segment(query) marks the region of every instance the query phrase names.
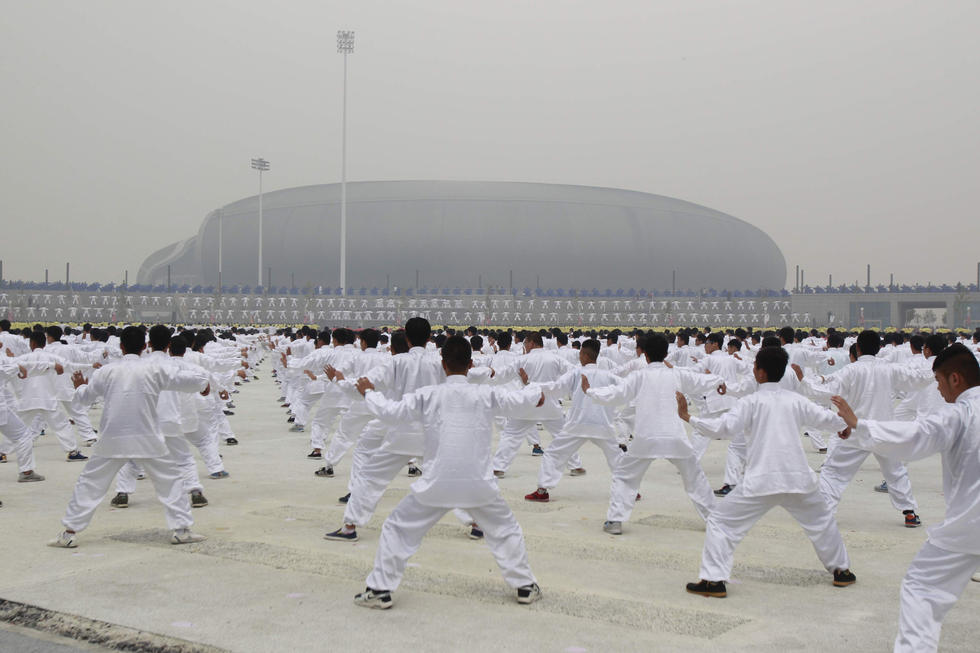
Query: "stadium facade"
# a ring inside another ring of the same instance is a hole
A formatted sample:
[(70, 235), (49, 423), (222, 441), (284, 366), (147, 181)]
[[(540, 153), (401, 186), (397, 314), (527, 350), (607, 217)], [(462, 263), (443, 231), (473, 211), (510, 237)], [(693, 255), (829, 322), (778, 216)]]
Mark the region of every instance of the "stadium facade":
[[(467, 288), (521, 288), (628, 289), (711, 288), (733, 290), (783, 289), (786, 278), (786, 261), (774, 241), (760, 229), (727, 214), (675, 198), (620, 189), (532, 183), (440, 181), (377, 181), (347, 183), (348, 247), (348, 288), (424, 287)], [(264, 193), (263, 284), (277, 286), (336, 287), (339, 283), (340, 184), (326, 184), (285, 189)], [(258, 195), (228, 204), (207, 214), (197, 234), (150, 254), (139, 270), (138, 284), (158, 284), (170, 282), (175, 285), (218, 285), (218, 239), (222, 232), (222, 286), (258, 286)]]

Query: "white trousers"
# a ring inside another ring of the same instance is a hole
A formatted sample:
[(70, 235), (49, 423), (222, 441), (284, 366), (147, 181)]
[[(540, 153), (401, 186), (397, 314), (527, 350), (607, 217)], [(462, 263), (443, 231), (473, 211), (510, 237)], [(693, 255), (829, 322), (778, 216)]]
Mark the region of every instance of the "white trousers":
[(349, 409), (342, 415), (336, 432), (323, 456), (325, 466), (332, 467), (339, 463), (348, 450), (357, 442), (360, 435), (369, 422), (373, 419), (372, 415), (359, 412), (352, 413)]
[(16, 457), (20, 473), (34, 470), (35, 463), (33, 449), (34, 437), (20, 418), (13, 411), (5, 410), (0, 413), (0, 433), (11, 442), (10, 452)]
[(372, 419), (364, 428), (354, 448), (348, 482), (348, 492), (352, 493), (355, 484), (360, 475), (360, 471), (382, 444), (388, 432), (388, 428), (380, 420)]
[[(535, 420), (527, 420), (508, 418), (505, 422), (500, 434), (497, 450), (493, 458), (493, 469), (499, 471), (507, 471), (515, 458), (523, 440), (527, 437), (531, 442), (540, 443), (537, 435), (536, 424)], [(544, 420), (543, 425), (555, 438), (564, 425), (564, 419)], [(569, 460), (568, 464), (570, 468), (577, 468), (582, 467), (581, 458), (575, 453)]]
[(338, 418), (347, 407), (326, 405), (322, 403), (312, 419), (311, 438), (311, 446), (315, 449), (324, 449), (326, 446), (326, 441), (329, 434)]
[[(856, 474), (868, 456), (868, 452), (841, 442), (829, 450), (826, 460), (820, 469), (820, 490), (831, 509), (836, 510), (844, 490)], [(912, 494), (911, 484), (906, 466), (902, 463), (874, 454), (888, 487), (888, 492), (893, 506), (898, 510), (917, 510), (917, 505)]]
[[(628, 452), (620, 457), (614, 470), (610, 493), (610, 501), (607, 513), (607, 521), (624, 522), (629, 520), (636, 501), (641, 482), (650, 465), (656, 459), (635, 457)], [(692, 455), (687, 457), (665, 459), (675, 466), (681, 476), (684, 488), (702, 519), (707, 520), (715, 504), (715, 498), (707, 478), (696, 456)]]
[(747, 444), (745, 440), (744, 435), (740, 434), (734, 438), (729, 442), (726, 459), (724, 483), (734, 487), (740, 483), (744, 475), (747, 452)]
[(30, 423), (36, 420), (40, 420), (47, 424), (48, 428), (54, 430), (57, 439), (65, 452), (69, 453), (78, 449), (78, 444), (75, 431), (64, 412), (59, 409), (54, 410), (32, 409), (20, 412), (23, 422)]
[(414, 456), (377, 450), (360, 469), (357, 478), (352, 482), (351, 496), (345, 508), (344, 523), (365, 526), (370, 520), (379, 502), (388, 486), (400, 470), (406, 466)]
[(225, 467), (219, 453), (217, 435), (211, 431), (208, 427), (206, 419), (199, 416), (198, 427), (195, 431), (183, 433), (183, 435), (191, 445), (197, 448), (206, 467), (209, 474), (224, 471)]
[(61, 401), (62, 406), (69, 419), (73, 421), (75, 428), (80, 436), (86, 440), (90, 440), (97, 439), (97, 435), (95, 432), (90, 420), (87, 408), (81, 408), (77, 406), (71, 401)]
[[(405, 497), (396, 507), (384, 522), (375, 559), (374, 567), (365, 584), (371, 589), (393, 591), (397, 589), (403, 577), (408, 559), (418, 550), (425, 535), (450, 508), (423, 505), (413, 493)], [(536, 582), (529, 565), (523, 533), (516, 519), (504, 500), (499, 495), (494, 502), (483, 506), (467, 508), (485, 534), (485, 539), (507, 583), (514, 588), (525, 586)]]
[(902, 582), (900, 598), (899, 632), (894, 644), (894, 652), (899, 653), (925, 653), (937, 650), (942, 622), (948, 612), (955, 604), (973, 575), (980, 566), (980, 555), (950, 552), (927, 541), (913, 560)]
[[(80, 532), (88, 527), (99, 503), (104, 499), (113, 479), (128, 460), (121, 458), (105, 458), (92, 454), (77, 481), (64, 518), (62, 522), (65, 527), (76, 532)], [(143, 466), (153, 485), (159, 500), (164, 506), (167, 524), (170, 529), (188, 528), (193, 524), (189, 496), (183, 490), (181, 476), (169, 459), (141, 458), (133, 460)]]
[[(178, 471), (182, 480), (183, 492), (189, 493), (203, 489), (198, 475), (195, 461), (189, 444), (183, 436), (166, 436), (165, 441), (168, 448), (168, 459)], [(137, 481), (137, 476), (140, 471), (139, 466), (131, 462), (122, 467), (116, 478), (116, 491), (127, 494), (135, 492)]]
[(718, 503), (708, 518), (700, 572), (700, 578), (709, 581), (728, 581), (731, 573), (735, 548), (757, 521), (771, 509), (777, 506), (784, 507), (802, 527), (811, 542), (818, 557), (828, 571), (850, 568), (849, 558), (832, 510), (819, 491), (803, 494), (782, 494), (748, 497), (742, 495), (743, 486), (739, 486)]
[(561, 478), (563, 468), (585, 443), (591, 442), (597, 446), (604, 454), (611, 471), (615, 469), (617, 461), (623, 454), (616, 440), (602, 438), (589, 438), (572, 435), (563, 432), (558, 434), (548, 446), (543, 456), (538, 476), (538, 488), (552, 489), (557, 486)]

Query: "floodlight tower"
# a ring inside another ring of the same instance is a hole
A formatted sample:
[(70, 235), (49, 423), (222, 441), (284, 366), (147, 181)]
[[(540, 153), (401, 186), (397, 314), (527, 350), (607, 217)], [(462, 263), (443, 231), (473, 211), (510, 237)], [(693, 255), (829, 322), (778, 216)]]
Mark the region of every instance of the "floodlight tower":
[(258, 229), (258, 286), (263, 286), (262, 277), (263, 265), (262, 261), (263, 247), (263, 201), (262, 178), (262, 173), (269, 170), (270, 166), (269, 162), (262, 158), (253, 158), (251, 161), (251, 168), (257, 170), (259, 174), (259, 206)]
[(340, 284), (343, 296), (346, 296), (347, 285), (346, 280), (346, 148), (347, 100), (347, 63), (348, 55), (354, 52), (354, 31), (337, 30), (337, 52), (343, 54), (344, 60), (343, 89), (342, 122), (342, 158), (341, 181), (341, 230), (340, 239), (341, 243), (340, 262)]

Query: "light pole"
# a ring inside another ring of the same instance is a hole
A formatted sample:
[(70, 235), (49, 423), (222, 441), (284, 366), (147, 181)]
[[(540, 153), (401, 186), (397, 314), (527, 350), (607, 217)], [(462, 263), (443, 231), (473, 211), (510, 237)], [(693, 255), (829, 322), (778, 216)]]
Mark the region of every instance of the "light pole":
[(263, 264), (262, 260), (263, 246), (263, 203), (262, 180), (262, 173), (269, 170), (270, 166), (269, 162), (262, 158), (253, 158), (251, 161), (251, 168), (259, 171), (259, 206), (258, 229), (258, 285), (262, 286), (262, 280)]
[(354, 49), (354, 31), (337, 30), (337, 51), (344, 55), (343, 97), (342, 114), (342, 158), (341, 181), (341, 223), (340, 284), (342, 291), (342, 296), (346, 296), (346, 134), (347, 100), (347, 59)]
[(221, 210), (219, 208), (218, 212), (218, 289), (219, 295), (221, 294), (222, 282), (223, 260), (223, 215)]

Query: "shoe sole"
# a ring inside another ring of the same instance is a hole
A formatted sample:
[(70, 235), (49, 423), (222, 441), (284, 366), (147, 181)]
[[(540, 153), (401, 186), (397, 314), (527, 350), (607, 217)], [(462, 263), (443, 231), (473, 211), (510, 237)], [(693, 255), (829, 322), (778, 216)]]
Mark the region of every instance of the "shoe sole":
[(691, 594), (712, 598), (727, 598), (727, 592), (705, 592), (695, 591), (688, 589), (686, 591)]
[(518, 596), (517, 601), (519, 604), (526, 605), (533, 603), (541, 599), (542, 595), (539, 591), (537, 594), (532, 594), (528, 597), (522, 597)]
[(329, 541), (344, 542), (356, 542), (360, 538), (354, 537), (355, 538), (332, 537), (329, 535), (323, 535), (324, 539)]
[(837, 580), (833, 581), (833, 586), (838, 587), (844, 587), (852, 585), (856, 583), (856, 580), (846, 581), (835, 581)]
[(922, 525), (920, 524), (910, 524), (906, 523), (905, 526), (907, 528), (917, 528)]
[(125, 509), (129, 507), (128, 504), (117, 505), (115, 504), (111, 504), (111, 507), (119, 509)]
[(378, 601), (374, 601), (364, 602), (355, 600), (354, 602), (356, 606), (372, 609), (377, 609), (384, 610), (388, 609), (392, 607), (392, 601), (384, 602)]
[(541, 503), (546, 503), (550, 502), (550, 498), (546, 498), (542, 499), (538, 498), (529, 498), (525, 497), (525, 500), (530, 502)]

